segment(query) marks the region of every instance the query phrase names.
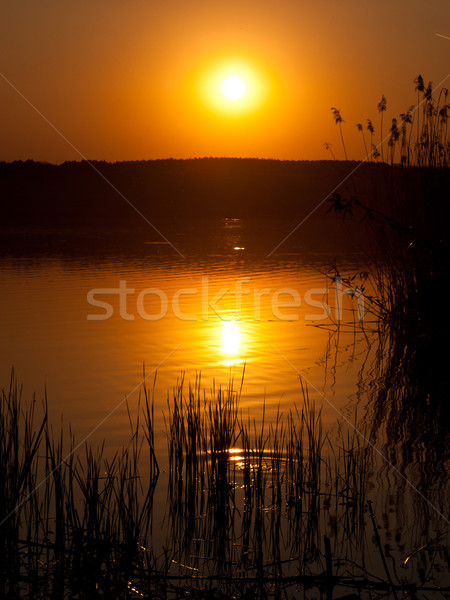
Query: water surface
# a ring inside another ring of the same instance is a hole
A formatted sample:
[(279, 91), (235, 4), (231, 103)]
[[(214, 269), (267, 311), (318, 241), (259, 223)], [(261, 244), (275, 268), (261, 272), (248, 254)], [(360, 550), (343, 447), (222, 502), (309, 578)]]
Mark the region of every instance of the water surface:
[[(344, 312), (339, 315), (333, 277), (336, 264), (344, 275), (367, 270), (367, 261), (357, 248), (342, 249), (344, 238), (315, 240), (294, 235), (270, 257), (266, 256), (290, 229), (290, 223), (258, 222), (252, 225), (239, 219), (224, 219), (177, 226), (170, 236), (183, 257), (153, 231), (135, 238), (128, 232), (75, 236), (61, 230), (33, 240), (16, 235), (0, 264), (2, 282), (1, 343), (1, 380), (6, 383), (12, 366), (24, 385), (24, 395), (47, 393), (51, 413), (71, 423), (78, 437), (84, 437), (128, 395), (131, 408), (136, 404), (144, 370), (152, 387), (155, 373), (157, 414), (165, 409), (167, 393), (183, 375), (186, 383), (193, 382), (200, 372), (205, 389), (227, 384), (231, 376), (239, 382), (245, 369), (242, 408), (261, 415), (263, 402), (269, 415), (280, 407), (287, 411), (299, 397), (299, 372), (332, 399), (334, 405), (341, 411), (355, 391), (361, 340), (342, 327), (339, 342), (339, 356), (334, 356), (332, 368), (340, 367), (340, 377), (325, 378), (328, 365), (330, 330), (336, 332), (332, 322), (340, 316), (343, 324), (355, 320), (356, 300), (343, 295)], [(120, 444), (128, 418), (125, 405), (120, 406), (95, 434)], [(324, 410), (325, 419), (332, 423), (337, 415), (329, 405)], [(111, 317), (97, 301), (109, 302)], [(326, 317), (323, 301), (329, 306), (331, 320)]]

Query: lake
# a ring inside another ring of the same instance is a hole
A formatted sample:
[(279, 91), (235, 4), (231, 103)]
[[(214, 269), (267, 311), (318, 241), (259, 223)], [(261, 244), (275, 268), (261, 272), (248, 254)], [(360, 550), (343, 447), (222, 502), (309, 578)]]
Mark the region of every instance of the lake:
[[(50, 422), (55, 431), (70, 426), (77, 444), (87, 439), (95, 448), (105, 442), (104, 457), (109, 460), (130, 442), (130, 420), (136, 419), (144, 382), (154, 401), (155, 451), (161, 471), (153, 500), (154, 544), (161, 551), (170, 543), (179, 549), (172, 566), (181, 577), (187, 569), (206, 569), (203, 545), (200, 560), (186, 538), (217, 544), (235, 522), (216, 513), (194, 526), (204, 508), (199, 498), (207, 489), (194, 476), (195, 498), (191, 507), (187, 490), (175, 494), (173, 458), (168, 458), (168, 424), (172, 422), (177, 385), (191, 386), (212, 400), (231, 385), (239, 392), (239, 412), (257, 429), (263, 423), (277, 431), (279, 421), (305, 406), (301, 383), (308, 389), (312, 407), (321, 414), (322, 434), (308, 432), (312, 440), (323, 439), (319, 451), (323, 465), (320, 488), (311, 497), (301, 535), (311, 536), (311, 549), (301, 555), (305, 565), (318, 560), (322, 529), (332, 536), (335, 560), (367, 553), (362, 563), (385, 580), (383, 563), (374, 544), (366, 501), (372, 499), (385, 536), (384, 552), (397, 565), (424, 543), (433, 542), (433, 556), (422, 554), (408, 575), (415, 581), (425, 581), (421, 569), (445, 570), (445, 553), (441, 542), (445, 526), (444, 463), (438, 451), (430, 463), (427, 442), (433, 447), (438, 436), (423, 415), (428, 437), (412, 439), (408, 428), (389, 427), (390, 407), (379, 402), (393, 364), (390, 346), (379, 337), (376, 320), (364, 295), (378, 294), (368, 274), (374, 267), (362, 241), (338, 220), (317, 220), (285, 239), (298, 222), (275, 219), (204, 218), (191, 221), (160, 221), (156, 230), (50, 230), (32, 234), (10, 232), (5, 236), (0, 264), (2, 287), (0, 379), (6, 389), (13, 368), (23, 387), (23, 399), (47, 397)], [(263, 552), (281, 551), (280, 560), (289, 561), (297, 542), (289, 536), (294, 523), (300, 528), (298, 517), (278, 526), (273, 520), (255, 527), (272, 533)], [(345, 508), (345, 520), (356, 502), (365, 513), (366, 531), (359, 529), (356, 513), (345, 523), (329, 513), (334, 482), (330, 469), (335, 459), (345, 470), (342, 490), (335, 492), (337, 514)], [(232, 448), (236, 481), (233, 503), (247, 505), (245, 471), (250, 449)], [(362, 480), (354, 486), (359, 500), (352, 500), (347, 486), (358, 444), (374, 452)], [(284, 455), (275, 462), (274, 448), (266, 447), (268, 465), (260, 464), (265, 477), (273, 478), (265, 494), (285, 479), (273, 464), (290, 466)], [(222, 560), (245, 564), (235, 554), (239, 545), (234, 537)], [(323, 513), (310, 507), (323, 495)], [(290, 495), (282, 505), (296, 511), (295, 502)], [(272, 540), (283, 531), (283, 549)], [(399, 407), (408, 385), (406, 380), (398, 397)], [(238, 539), (246, 530), (242, 523), (236, 526)], [(82, 444), (74, 453), (83, 461)], [(347, 435), (350, 451), (341, 445)], [(217, 545), (208, 551), (221, 554)], [(316, 526), (309, 521), (317, 513)]]
[[(164, 240), (142, 239), (127, 252), (116, 253), (113, 235), (106, 239), (102, 254), (83, 255), (82, 248), (69, 254), (75, 240), (59, 241), (58, 252), (41, 241), (38, 256), (14, 254), (1, 259), (2, 296), (1, 333), (1, 380), (7, 383), (12, 365), (25, 385), (24, 393), (28, 398), (34, 390), (40, 398), (46, 389), (51, 414), (58, 420), (62, 413), (81, 439), (130, 394), (129, 406), (136, 406), (144, 364), (150, 382), (156, 372), (157, 411), (165, 410), (167, 392), (184, 373), (185, 383), (193, 382), (200, 372), (205, 389), (227, 384), (231, 376), (238, 382), (246, 366), (241, 406), (257, 414), (264, 400), (270, 414), (279, 406), (287, 411), (299, 396), (299, 372), (327, 395), (339, 411), (348, 407), (350, 397), (357, 392), (357, 377), (367, 346), (364, 336), (343, 325), (356, 319), (357, 299), (338, 291), (333, 280), (335, 264), (343, 275), (365, 272), (369, 268), (361, 252), (342, 252), (336, 239), (336, 254), (305, 248), (303, 239), (266, 259), (278, 232), (289, 231), (289, 223), (277, 224), (265, 245), (254, 246), (252, 242), (261, 229), (239, 219), (225, 219), (204, 223), (195, 234), (188, 223), (185, 231), (176, 231), (173, 238), (186, 257), (179, 256)], [(124, 404), (95, 433), (121, 445), (128, 413)], [(342, 324), (336, 357), (328, 357), (337, 320)], [(324, 406), (324, 417), (329, 424), (336, 420), (336, 412), (329, 406)], [(199, 242), (207, 229), (210, 234)], [(339, 314), (340, 300), (344, 310)]]

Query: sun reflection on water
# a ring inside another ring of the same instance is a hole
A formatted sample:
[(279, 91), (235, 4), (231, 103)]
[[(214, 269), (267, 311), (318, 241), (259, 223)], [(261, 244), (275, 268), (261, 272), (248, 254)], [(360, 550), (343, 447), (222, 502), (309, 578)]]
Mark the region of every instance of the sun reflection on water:
[(222, 364), (228, 366), (236, 364), (240, 362), (239, 354), (241, 339), (241, 335), (238, 322), (232, 321), (225, 321), (222, 325), (222, 352), (230, 357), (222, 361)]

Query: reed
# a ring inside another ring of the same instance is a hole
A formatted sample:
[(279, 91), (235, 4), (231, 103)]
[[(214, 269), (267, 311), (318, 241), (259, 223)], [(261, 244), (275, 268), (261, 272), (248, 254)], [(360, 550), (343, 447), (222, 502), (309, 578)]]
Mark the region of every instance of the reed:
[(335, 121), (335, 122), (339, 127), (339, 128), (341, 139), (342, 144), (344, 152), (345, 160), (348, 160), (346, 148), (343, 135), (342, 128), (342, 123), (344, 123), (345, 122), (342, 117), (340, 113), (340, 110), (332, 106), (331, 110), (333, 113), (333, 117)]
[(0, 416), (1, 437), (0, 476), (5, 492), (1, 498), (1, 576), (3, 597), (78, 598), (129, 598), (140, 597), (175, 598), (184, 595), (195, 598), (268, 598), (295, 597), (298, 587), (328, 590), (328, 596), (334, 588), (369, 590), (407, 589), (401, 581), (385, 581), (370, 576), (359, 559), (365, 543), (366, 511), (372, 464), (371, 449), (355, 434), (343, 430), (333, 439), (323, 433), (321, 415), (305, 387), (300, 386), (299, 404), (284, 416), (280, 411), (268, 422), (264, 400), (257, 420), (240, 410), (242, 384), (236, 391), (233, 384), (204, 393), (200, 378), (190, 387), (181, 378), (169, 398), (166, 424), (168, 459), (166, 515), (163, 528), (153, 528), (153, 517), (159, 471), (154, 444), (154, 417), (153, 394), (144, 389), (136, 411), (129, 410), (130, 442), (111, 456), (104, 445), (96, 447), (85, 444), (83, 453), (77, 454), (74, 435), (50, 428), (46, 402), (38, 415), (35, 401), (24, 406), (14, 374), (8, 389), (2, 392)]
[[(370, 155), (368, 154), (362, 125), (358, 123), (355, 127), (362, 133), (365, 152), (365, 159), (387, 161), (393, 166), (396, 162), (396, 147), (400, 146), (399, 158), (398, 162), (404, 166), (428, 167), (441, 168), (449, 166), (450, 156), (450, 142), (448, 134), (448, 113), (450, 106), (447, 101), (448, 95), (448, 89), (443, 87), (436, 93), (431, 82), (425, 85), (423, 78), (420, 74), (414, 81), (417, 98), (417, 103), (408, 107), (406, 111), (397, 116), (393, 117), (387, 143), (389, 151), (385, 155), (385, 143), (383, 126), (384, 114), (387, 110), (387, 99), (383, 94), (377, 106), (380, 117), (380, 134), (378, 147), (372, 142), (375, 130), (371, 119), (367, 119), (367, 128), (370, 134)], [(339, 125), (345, 160), (348, 160), (342, 129), (343, 120), (338, 109), (332, 107), (334, 122)], [(328, 151), (330, 144), (325, 144)]]
[[(449, 437), (448, 424), (450, 416), (447, 402), (446, 353), (441, 350), (447, 346), (450, 332), (443, 292), (446, 288), (450, 258), (450, 208), (449, 145), (447, 125), (447, 89), (441, 89), (436, 95), (430, 83), (426, 86), (420, 75), (416, 80), (417, 103), (393, 121), (389, 139), (390, 165), (380, 165), (370, 183), (370, 191), (355, 188), (353, 197), (344, 197), (336, 193), (330, 199), (330, 208), (344, 219), (353, 219), (353, 226), (364, 228), (367, 242), (366, 249), (370, 268), (360, 286), (365, 295), (366, 321), (370, 319), (378, 334), (376, 357), (369, 380), (360, 385), (370, 390), (370, 404), (371, 438), (375, 443), (382, 441), (383, 451), (390, 461), (408, 475), (422, 493), (433, 496), (434, 502), (444, 513), (449, 509), (442, 502), (447, 477)], [(340, 280), (349, 289), (355, 286), (354, 278), (347, 277)], [(396, 146), (400, 146), (400, 165), (395, 164)]]
[[(156, 465), (150, 466), (150, 475), (144, 488), (138, 469), (142, 445), (141, 434), (143, 429), (150, 447), (153, 433), (141, 427), (139, 420), (134, 424), (129, 446), (109, 460), (105, 456), (103, 446), (96, 448), (85, 445), (83, 458), (75, 455), (76, 444), (72, 435), (66, 444), (63, 427), (56, 435), (48, 423), (47, 403), (43, 405), (40, 418), (36, 423), (36, 400), (25, 407), (13, 373), (9, 389), (2, 391), (0, 417), (1, 444), (0, 459), (0, 476), (4, 491), (0, 501), (0, 531), (1, 577), (3, 597), (35, 597), (64, 598), (69, 591), (82, 597), (97, 597), (99, 589), (118, 596), (126, 593), (128, 580), (139, 558), (139, 540), (148, 533)], [(151, 414), (150, 406), (146, 401), (145, 412)]]

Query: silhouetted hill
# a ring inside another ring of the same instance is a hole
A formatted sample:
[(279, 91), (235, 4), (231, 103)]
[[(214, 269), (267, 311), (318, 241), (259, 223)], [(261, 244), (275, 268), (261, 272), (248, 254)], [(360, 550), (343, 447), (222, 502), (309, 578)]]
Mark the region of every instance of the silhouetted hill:
[(384, 165), (366, 164), (360, 166), (350, 180), (345, 180), (359, 163), (326, 161), (303, 162), (251, 159), (203, 158), (204, 159), (139, 161), (111, 163), (96, 161), (68, 162), (58, 165), (28, 161), (24, 162), (0, 163), (0, 180), (1, 192), (0, 217), (3, 228), (78, 227), (91, 226), (100, 227), (141, 225), (143, 220), (137, 211), (149, 219), (160, 217), (178, 219), (205, 217), (278, 217), (295, 218), (304, 215), (326, 197), (344, 180), (340, 193), (351, 193), (357, 180), (359, 187), (369, 174), (382, 169)]

